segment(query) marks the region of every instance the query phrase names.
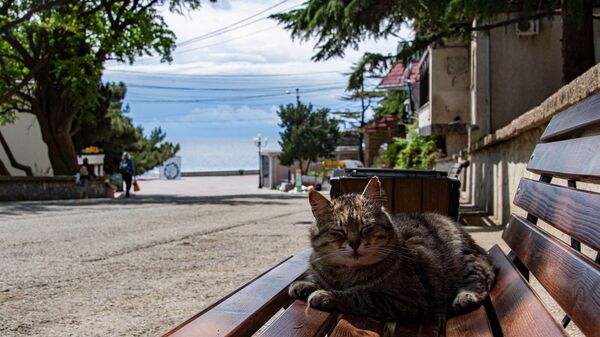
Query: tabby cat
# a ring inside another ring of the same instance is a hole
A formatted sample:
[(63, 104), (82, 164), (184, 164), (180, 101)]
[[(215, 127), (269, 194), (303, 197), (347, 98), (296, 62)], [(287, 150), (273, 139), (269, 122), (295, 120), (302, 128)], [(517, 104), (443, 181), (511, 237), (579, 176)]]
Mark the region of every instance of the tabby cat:
[(305, 279), (292, 283), (289, 288), (290, 297), (307, 300), (310, 306), (318, 309), (365, 315), (380, 319), (418, 318), (423, 316), (442, 318), (449, 312), (465, 311), (479, 306), (488, 295), (495, 278), (495, 271), (485, 251), (479, 247), (462, 227), (445, 216), (433, 213), (392, 215), (383, 208), (386, 198), (378, 178), (373, 177), (361, 195), (353, 194), (343, 195), (331, 202), (314, 190), (310, 192), (309, 199), (315, 221), (309, 233), (313, 250), (310, 260), (310, 269)]

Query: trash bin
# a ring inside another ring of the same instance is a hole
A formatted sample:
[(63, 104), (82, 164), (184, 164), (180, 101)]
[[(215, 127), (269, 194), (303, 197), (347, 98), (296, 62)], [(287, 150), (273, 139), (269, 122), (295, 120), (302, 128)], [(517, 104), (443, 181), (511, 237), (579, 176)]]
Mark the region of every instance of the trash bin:
[(375, 176), (379, 177), (387, 197), (386, 208), (394, 213), (405, 212), (435, 212), (447, 215), (456, 220), (458, 216), (460, 180), (448, 177), (447, 172), (427, 170), (407, 170), (385, 169), (357, 168), (355, 169), (346, 169), (344, 176), (331, 179), (331, 188), (330, 195), (333, 200), (343, 194), (354, 193), (361, 193), (371, 177)]

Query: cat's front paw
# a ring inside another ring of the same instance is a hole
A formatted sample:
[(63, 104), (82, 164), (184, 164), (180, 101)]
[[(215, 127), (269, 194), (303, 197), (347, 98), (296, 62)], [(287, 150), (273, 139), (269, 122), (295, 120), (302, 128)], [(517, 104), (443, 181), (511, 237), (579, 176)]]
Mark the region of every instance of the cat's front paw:
[(318, 290), (311, 293), (307, 300), (309, 306), (318, 309), (326, 311), (333, 311), (336, 307), (336, 303), (335, 298), (332, 292), (324, 290)]
[(488, 294), (485, 293), (481, 293), (468, 290), (460, 290), (456, 296), (452, 303), (452, 307), (455, 312), (461, 312), (470, 310), (474, 309), (480, 305), (484, 301)]
[(303, 300), (307, 299), (309, 295), (319, 288), (314, 283), (307, 281), (295, 281), (289, 286), (288, 291), (289, 296), (296, 299), (303, 299)]

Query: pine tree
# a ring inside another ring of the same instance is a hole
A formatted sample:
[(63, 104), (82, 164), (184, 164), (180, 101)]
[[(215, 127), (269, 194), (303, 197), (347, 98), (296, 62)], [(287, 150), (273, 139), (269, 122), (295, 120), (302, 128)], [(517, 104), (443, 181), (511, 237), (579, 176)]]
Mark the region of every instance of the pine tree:
[(329, 117), (330, 110), (325, 108), (314, 110), (312, 104), (306, 105), (300, 102), (296, 105), (290, 103), (286, 106), (280, 106), (277, 113), (282, 122), (278, 125), (284, 130), (280, 134), (281, 139), (279, 142), (282, 150), (278, 157), (283, 165), (298, 165), (304, 172), (308, 172), (311, 163), (328, 156), (333, 152), (338, 144), (340, 137), (338, 127), (338, 121)]

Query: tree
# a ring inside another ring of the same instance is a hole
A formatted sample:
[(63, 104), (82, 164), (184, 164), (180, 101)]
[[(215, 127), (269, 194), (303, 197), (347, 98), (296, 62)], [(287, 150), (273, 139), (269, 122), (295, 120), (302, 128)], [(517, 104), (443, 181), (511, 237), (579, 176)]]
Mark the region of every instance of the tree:
[(313, 111), (312, 104), (305, 105), (299, 101), (297, 105), (289, 104), (286, 106), (280, 106), (277, 113), (282, 122), (278, 125), (284, 130), (280, 134), (281, 139), (279, 143), (282, 149), (279, 158), (282, 164), (287, 165), (293, 165), (297, 164), (304, 172), (308, 172), (311, 163), (329, 155), (334, 151), (338, 143), (340, 137), (338, 127), (338, 121), (328, 117), (331, 110), (324, 108)]
[[(592, 0), (530, 0), (514, 1), (510, 0), (496, 1), (466, 0), (382, 0), (378, 1), (362, 0), (309, 0), (304, 7), (273, 16), (289, 29), (293, 37), (305, 40), (316, 38), (316, 53), (312, 58), (317, 61), (343, 56), (347, 48), (357, 49), (360, 42), (368, 38), (378, 39), (397, 36), (401, 28), (408, 25), (415, 30), (416, 35), (413, 41), (405, 42), (399, 52), (391, 55), (366, 54), (355, 71), (354, 79), (350, 78), (349, 89), (359, 89), (363, 78), (359, 75), (367, 71), (374, 72), (400, 60), (406, 60), (417, 51), (422, 50), (429, 44), (460, 36), (467, 36), (471, 31), (488, 29), (513, 23), (526, 19), (554, 16), (557, 10), (562, 9), (563, 25), (563, 82), (567, 83), (595, 64), (593, 50)], [(472, 20), (490, 18), (498, 13), (522, 12), (521, 17), (474, 26)]]
[[(15, 81), (24, 81), (28, 75), (32, 79), (0, 106), (0, 114), (17, 111), (35, 114), (40, 125), (43, 139), (48, 147), (50, 159), (55, 175), (72, 174), (77, 171), (76, 153), (72, 138), (79, 132), (83, 119), (83, 110), (91, 108), (98, 104), (101, 96), (99, 85), (104, 62), (109, 59), (132, 63), (137, 56), (158, 53), (163, 61), (170, 61), (175, 42), (175, 36), (168, 28), (157, 7), (168, 3), (170, 11), (181, 13), (186, 9), (196, 9), (201, 5), (199, 0), (81, 0), (64, 2), (53, 10), (40, 12), (10, 29), (0, 32), (0, 51), (2, 68), (0, 72), (0, 92), (6, 92), (14, 87)], [(15, 4), (11, 15), (19, 17), (30, 9), (20, 5), (20, 1), (9, 1)]]
[(416, 124), (410, 124), (405, 126), (407, 127), (407, 134), (405, 138), (394, 138), (394, 141), (388, 145), (385, 151), (377, 161), (376, 166), (383, 167), (391, 167), (399, 169), (429, 169), (432, 167), (435, 157), (441, 153), (436, 144), (436, 140), (435, 136), (425, 136), (418, 133)]
[(179, 150), (179, 145), (165, 142), (166, 134), (159, 128), (153, 129), (149, 136), (145, 136), (142, 126), (134, 126), (131, 118), (126, 116), (129, 111), (128, 107), (122, 105), (126, 94), (126, 88), (124, 83), (107, 83), (98, 85), (101, 96), (100, 103), (93, 109), (84, 111), (81, 129), (72, 139), (76, 149), (80, 150), (88, 146), (95, 146), (103, 150), (105, 157), (105, 171), (110, 172), (117, 172), (122, 153), (126, 151), (131, 153), (136, 163), (138, 174), (141, 174), (159, 165), (176, 154)]

